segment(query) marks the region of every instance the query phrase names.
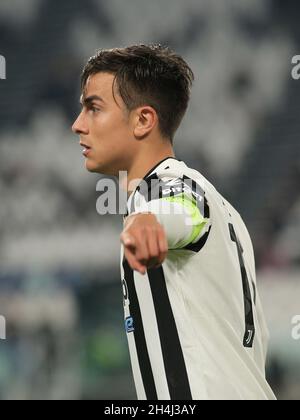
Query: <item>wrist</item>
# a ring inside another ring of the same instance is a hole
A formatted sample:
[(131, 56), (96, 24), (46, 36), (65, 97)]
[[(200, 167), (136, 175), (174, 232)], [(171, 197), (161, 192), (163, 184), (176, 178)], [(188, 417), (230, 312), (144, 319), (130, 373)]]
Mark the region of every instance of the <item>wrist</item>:
[(124, 221), (124, 225), (128, 223), (133, 221), (134, 219), (138, 219), (143, 217), (144, 216), (151, 215), (156, 222), (158, 222), (157, 218), (155, 214), (149, 211), (137, 211), (130, 214), (126, 217)]

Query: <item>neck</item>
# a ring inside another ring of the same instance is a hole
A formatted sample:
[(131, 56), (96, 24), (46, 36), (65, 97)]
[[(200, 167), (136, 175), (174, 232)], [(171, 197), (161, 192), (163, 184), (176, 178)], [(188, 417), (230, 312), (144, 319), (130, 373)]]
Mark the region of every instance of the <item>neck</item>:
[(136, 187), (149, 171), (156, 165), (161, 161), (169, 157), (175, 157), (175, 153), (171, 144), (166, 146), (164, 149), (157, 151), (153, 152), (150, 154), (145, 152), (136, 158), (131, 166), (128, 171), (127, 178), (127, 188), (128, 196), (134, 191)]

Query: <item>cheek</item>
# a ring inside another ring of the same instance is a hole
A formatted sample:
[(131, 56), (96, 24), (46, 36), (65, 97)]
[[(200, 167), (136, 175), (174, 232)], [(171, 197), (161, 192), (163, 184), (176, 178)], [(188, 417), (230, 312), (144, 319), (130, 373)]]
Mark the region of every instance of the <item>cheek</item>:
[(116, 132), (120, 129), (121, 125), (121, 121), (114, 114), (110, 113), (101, 112), (96, 116), (95, 116), (92, 123), (94, 132), (97, 133), (97, 132), (102, 133), (109, 134), (113, 136), (115, 132)]
[(130, 130), (130, 125), (129, 127), (128, 123), (123, 120), (119, 119), (120, 120), (114, 120), (109, 130), (109, 137), (112, 138), (118, 143), (119, 147), (123, 148), (128, 147), (131, 143), (130, 141), (132, 137), (132, 134)]
[(119, 110), (115, 112), (107, 112), (103, 111), (98, 114), (94, 116), (91, 122), (91, 133), (95, 143), (96, 149), (101, 148), (101, 150), (106, 149), (111, 153), (123, 151), (125, 154), (128, 148), (131, 144), (130, 139), (132, 138), (132, 134), (130, 130), (130, 126), (129, 122)]

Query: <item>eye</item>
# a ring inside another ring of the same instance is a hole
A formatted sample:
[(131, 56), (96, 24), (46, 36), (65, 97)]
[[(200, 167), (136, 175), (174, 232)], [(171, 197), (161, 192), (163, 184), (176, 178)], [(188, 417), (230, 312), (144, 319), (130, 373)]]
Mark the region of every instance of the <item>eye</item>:
[(91, 112), (92, 110), (92, 113), (96, 113), (100, 112), (100, 108), (93, 106), (91, 106), (90, 109)]

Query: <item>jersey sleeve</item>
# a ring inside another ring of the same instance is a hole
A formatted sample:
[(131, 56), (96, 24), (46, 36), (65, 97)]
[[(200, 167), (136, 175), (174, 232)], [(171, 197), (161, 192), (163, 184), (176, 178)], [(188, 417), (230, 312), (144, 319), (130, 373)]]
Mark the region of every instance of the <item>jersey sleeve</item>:
[(169, 249), (182, 249), (199, 242), (203, 236), (208, 234), (210, 227), (209, 206), (203, 190), (197, 182), (186, 176), (178, 177), (173, 177), (155, 174), (142, 182), (138, 188), (133, 202), (131, 215), (145, 212), (149, 212), (155, 214), (160, 224), (163, 226), (166, 233)]

